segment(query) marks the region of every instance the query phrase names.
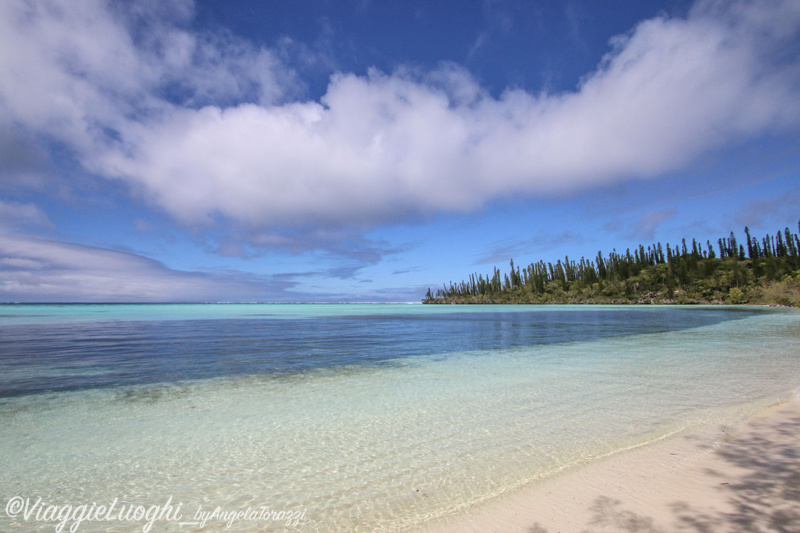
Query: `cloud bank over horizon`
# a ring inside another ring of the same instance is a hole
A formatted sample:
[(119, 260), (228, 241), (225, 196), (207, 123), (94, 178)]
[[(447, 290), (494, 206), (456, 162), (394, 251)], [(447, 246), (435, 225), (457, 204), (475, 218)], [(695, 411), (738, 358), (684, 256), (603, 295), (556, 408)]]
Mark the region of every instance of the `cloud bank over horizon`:
[(209, 273), (173, 270), (157, 261), (134, 253), (23, 236), (0, 234), (0, 301), (53, 302), (153, 302), (299, 301), (304, 299), (304, 294), (291, 292), (294, 282), (270, 277), (244, 276), (240, 273)]
[(439, 212), (470, 212), (499, 197), (578, 191), (627, 179), (651, 178), (680, 167), (706, 151), (797, 126), (800, 121), (800, 60), (783, 46), (798, 35), (800, 5), (791, 1), (697, 3), (686, 19), (659, 17), (641, 22), (626, 35), (616, 37), (601, 64), (573, 92), (533, 94), (513, 87), (494, 98), (462, 67), (446, 63), (430, 73), (401, 68), (390, 74), (371, 69), (365, 76), (341, 72), (332, 76), (326, 93), (317, 101), (297, 99), (302, 90), (298, 76), (277, 52), (224, 33), (192, 31), (192, 2), (135, 2), (125, 8), (97, 0), (71, 3), (68, 10), (58, 2), (44, 1), (5, 3), (1, 5), (0, 102), (5, 130), (66, 147), (88, 172), (102, 178), (124, 181), (138, 195), (187, 226), (203, 228), (226, 222), (239, 229), (241, 238), (256, 246), (280, 246), (288, 230), (313, 227), (366, 228)]

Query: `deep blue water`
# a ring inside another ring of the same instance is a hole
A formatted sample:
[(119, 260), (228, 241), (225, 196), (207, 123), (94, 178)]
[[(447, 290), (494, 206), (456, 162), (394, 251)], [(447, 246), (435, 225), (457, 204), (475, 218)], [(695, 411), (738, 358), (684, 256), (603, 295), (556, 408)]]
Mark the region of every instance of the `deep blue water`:
[[(406, 306), (395, 309), (376, 305), (374, 314), (361, 308), (359, 314), (349, 314), (345, 305), (334, 314), (275, 318), (273, 305), (265, 313), (255, 304), (245, 314), (224, 318), (181, 318), (180, 313), (168, 320), (125, 319), (125, 306), (111, 319), (68, 321), (70, 307), (61, 305), (58, 310), (64, 317), (13, 323), (8, 307), (0, 318), (0, 397), (101, 387), (159, 383), (254, 374), (283, 374), (353, 365), (386, 365), (400, 358), (592, 340), (679, 330), (743, 318), (760, 311), (754, 309), (700, 308), (536, 307), (509, 311), (492, 309), (445, 307), (440, 312), (427, 306)], [(142, 313), (142, 306), (130, 306), (130, 312)], [(42, 317), (48, 316), (46, 306), (37, 308)], [(86, 313), (87, 306), (75, 306), (76, 312)]]

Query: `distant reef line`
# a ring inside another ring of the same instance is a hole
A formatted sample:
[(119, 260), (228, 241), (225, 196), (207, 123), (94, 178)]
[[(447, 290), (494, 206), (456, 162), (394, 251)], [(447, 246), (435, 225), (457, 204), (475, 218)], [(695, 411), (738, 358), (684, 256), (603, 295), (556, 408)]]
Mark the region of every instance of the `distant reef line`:
[(702, 245), (693, 239), (690, 245), (684, 238), (679, 245), (655, 243), (619, 253), (615, 250), (606, 256), (600, 251), (594, 259), (571, 260), (567, 257), (554, 263), (539, 261), (525, 267), (515, 266), (512, 258), (508, 272), (502, 273), (496, 266), (490, 274), (471, 274), (468, 280), (446, 284), (435, 290), (429, 288), (422, 303), (429, 304), (734, 304), (800, 306), (800, 237), (788, 228), (759, 238), (752, 236), (746, 226), (744, 242), (739, 242), (732, 231), (728, 237), (718, 239), (716, 246), (709, 241)]

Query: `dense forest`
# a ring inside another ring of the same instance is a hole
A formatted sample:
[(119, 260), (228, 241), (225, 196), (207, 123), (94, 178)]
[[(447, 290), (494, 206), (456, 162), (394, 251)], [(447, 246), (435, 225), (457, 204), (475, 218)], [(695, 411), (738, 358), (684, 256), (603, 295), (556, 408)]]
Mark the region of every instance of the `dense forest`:
[(521, 268), (511, 260), (509, 272), (504, 273), (495, 267), (491, 275), (471, 274), (468, 280), (443, 286), (434, 292), (429, 288), (423, 303), (501, 303), (588, 303), (691, 304), (710, 303), (733, 304), (760, 304), (800, 306), (800, 238), (788, 229), (759, 238), (751, 236), (749, 229), (745, 228), (746, 240), (739, 242), (732, 231), (729, 237), (718, 239), (716, 244), (683, 241), (677, 246), (654, 244), (619, 253), (615, 250), (606, 256), (600, 251), (592, 261), (581, 257), (580, 262), (566, 258), (555, 263), (540, 261)]

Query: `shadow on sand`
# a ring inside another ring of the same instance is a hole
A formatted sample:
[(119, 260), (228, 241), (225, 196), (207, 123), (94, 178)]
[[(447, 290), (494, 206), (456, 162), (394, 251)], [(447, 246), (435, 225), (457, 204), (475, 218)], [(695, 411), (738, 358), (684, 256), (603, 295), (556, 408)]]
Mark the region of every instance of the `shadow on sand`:
[[(670, 505), (671, 521), (669, 525), (658, 523), (654, 518), (625, 510), (624, 502), (604, 495), (595, 499), (591, 508), (592, 519), (580, 531), (584, 533), (601, 532), (638, 533), (759, 533), (763, 532), (800, 533), (800, 414), (776, 420), (768, 419), (752, 422), (752, 430), (722, 445), (717, 452), (724, 462), (736, 467), (737, 474), (733, 476), (710, 470), (705, 471), (719, 481), (711, 490), (720, 490), (731, 507), (732, 512), (711, 511), (694, 506), (691, 502), (677, 500)], [(528, 529), (530, 533), (552, 533), (537, 523)], [(769, 439), (762, 435), (773, 435)]]

